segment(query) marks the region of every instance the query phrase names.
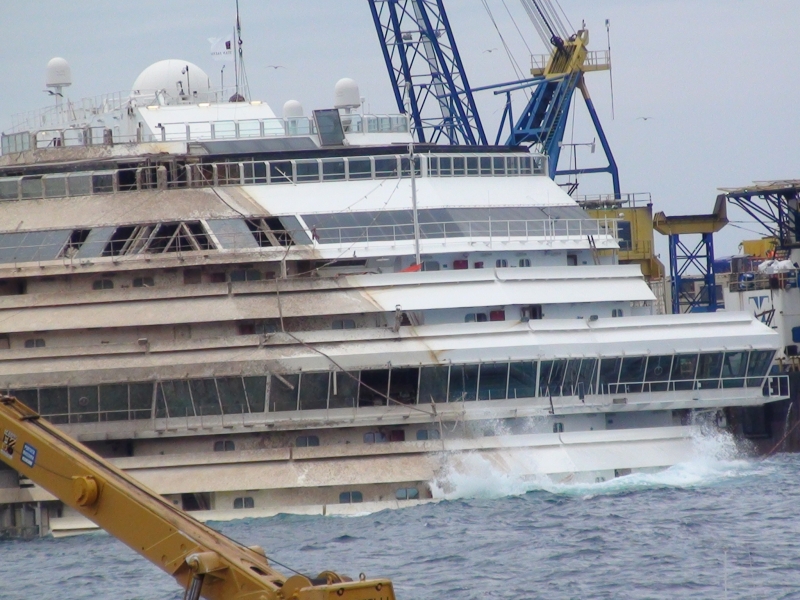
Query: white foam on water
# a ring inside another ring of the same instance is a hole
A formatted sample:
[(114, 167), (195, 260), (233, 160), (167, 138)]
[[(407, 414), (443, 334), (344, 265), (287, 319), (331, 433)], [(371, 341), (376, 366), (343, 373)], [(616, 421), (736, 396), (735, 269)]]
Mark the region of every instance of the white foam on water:
[[(765, 475), (773, 468), (748, 456), (748, 451), (729, 434), (712, 427), (700, 426), (692, 440), (692, 458), (657, 472), (640, 472), (595, 483), (571, 482), (557, 482), (543, 474), (535, 475), (522, 471), (516, 464), (498, 466), (477, 452), (452, 455), (440, 474), (430, 485), (434, 499), (495, 498), (521, 495), (533, 491), (544, 491), (555, 494), (590, 498), (599, 495), (610, 495), (664, 488), (691, 488), (715, 485), (728, 480), (755, 475)], [(530, 463), (535, 463), (536, 450), (530, 449)]]

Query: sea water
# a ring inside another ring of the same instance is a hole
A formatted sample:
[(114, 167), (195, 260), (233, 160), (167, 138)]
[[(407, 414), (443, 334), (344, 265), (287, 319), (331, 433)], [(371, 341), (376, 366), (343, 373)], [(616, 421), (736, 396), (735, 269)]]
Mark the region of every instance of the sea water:
[[(477, 456), (462, 462), (463, 471), (446, 474), (447, 482), (432, 482), (439, 502), (354, 517), (285, 516), (211, 524), (243, 544), (263, 546), (276, 561), (309, 575), (329, 568), (353, 576), (388, 577), (393, 580), (398, 598), (406, 600), (517, 598), (613, 599), (644, 598), (800, 598), (800, 455), (777, 454), (764, 460), (747, 456), (725, 436), (698, 437), (694, 459), (656, 474), (635, 474), (593, 484), (558, 484), (545, 479), (533, 481), (497, 470)], [(182, 597), (173, 580), (110, 536), (101, 533), (71, 538), (0, 542), (0, 598), (53, 600), (92, 599), (153, 599), (176, 600)]]

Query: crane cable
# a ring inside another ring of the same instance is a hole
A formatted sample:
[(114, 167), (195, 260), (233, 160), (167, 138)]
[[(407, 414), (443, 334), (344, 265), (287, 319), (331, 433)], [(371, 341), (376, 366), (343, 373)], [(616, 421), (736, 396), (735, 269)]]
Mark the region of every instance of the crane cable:
[(500, 39), (506, 53), (511, 63), (516, 75), (520, 79), (524, 79), (524, 75), (522, 70), (519, 66), (501, 32), (489, 6), (487, 0), (481, 0), (482, 4), (490, 19)]

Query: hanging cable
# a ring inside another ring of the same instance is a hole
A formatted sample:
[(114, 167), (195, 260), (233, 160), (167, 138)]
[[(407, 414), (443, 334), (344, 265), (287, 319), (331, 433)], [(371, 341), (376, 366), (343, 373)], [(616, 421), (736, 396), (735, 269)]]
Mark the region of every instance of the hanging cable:
[(525, 77), (522, 70), (519, 66), (513, 55), (500, 30), (489, 6), (487, 0), (481, 0), (484, 7), (500, 39), (502, 44), (516, 75), (520, 79), (524, 79)]
[(506, 4), (506, 0), (502, 0), (502, 3), (513, 24), (528, 52), (531, 56), (533, 53), (531, 49), (528, 45), (525, 37), (522, 33), (517, 23), (515, 18)]

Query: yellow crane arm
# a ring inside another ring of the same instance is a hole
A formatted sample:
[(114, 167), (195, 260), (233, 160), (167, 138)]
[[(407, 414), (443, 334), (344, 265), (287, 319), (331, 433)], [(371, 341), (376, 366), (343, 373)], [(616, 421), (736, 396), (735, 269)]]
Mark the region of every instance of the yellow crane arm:
[(262, 550), (243, 546), (191, 517), (53, 426), (16, 398), (0, 395), (0, 460), (45, 489), (173, 577), (186, 591), (185, 599), (231, 600), (395, 600), (392, 583), (386, 579), (352, 581), (333, 572), (325, 571), (316, 578), (294, 575), (288, 578), (272, 568)]

